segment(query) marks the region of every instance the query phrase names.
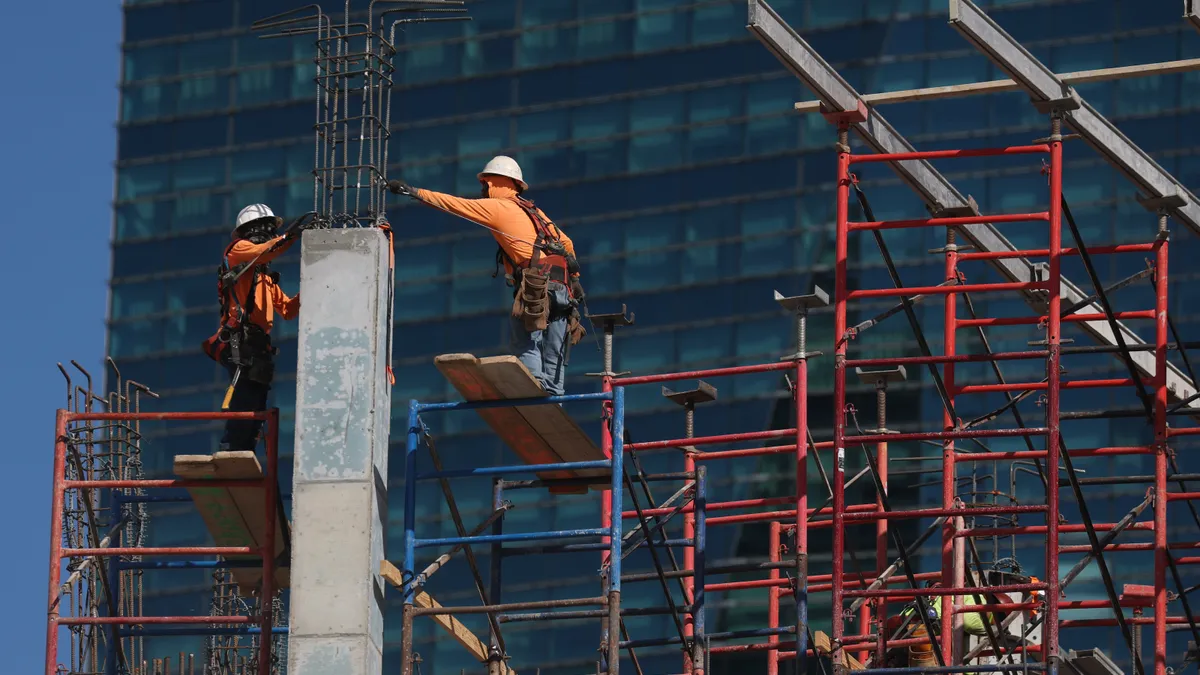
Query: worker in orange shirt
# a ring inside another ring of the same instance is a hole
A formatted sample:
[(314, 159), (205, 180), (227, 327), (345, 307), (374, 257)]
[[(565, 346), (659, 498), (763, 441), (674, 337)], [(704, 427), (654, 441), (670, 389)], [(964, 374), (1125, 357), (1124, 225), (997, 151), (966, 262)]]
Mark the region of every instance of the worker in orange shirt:
[[(288, 249), (298, 238), (303, 227), (292, 227), (285, 236), (278, 236), (278, 228), (282, 221), (264, 204), (252, 204), (238, 214), (231, 242), (224, 251), (218, 284), (221, 307), (221, 328), (203, 344), (204, 352), (227, 369), (231, 379), (222, 407), (223, 412), (265, 411), (274, 373), (274, 359), (277, 349), (271, 345), (270, 333), (277, 313), (285, 319), (296, 318), (300, 305), (300, 296), (288, 297), (279, 286), (279, 274), (269, 270), (270, 262)], [(222, 450), (254, 450), (262, 425), (259, 420), (228, 420), (220, 446)]]
[(510, 157), (498, 156), (489, 161), (477, 176), (481, 186), (481, 199), (467, 199), (413, 187), (401, 180), (390, 180), (388, 186), (393, 193), (407, 195), (425, 204), (468, 220), (487, 228), (498, 243), (497, 268), (503, 264), (508, 282), (514, 289), (514, 301), (511, 314), (511, 345), (513, 352), (550, 395), (563, 395), (570, 347), (586, 334), (580, 323), (577, 306), (585, 299), (573, 243), (535, 204), (522, 195), (528, 188), (518, 163)]

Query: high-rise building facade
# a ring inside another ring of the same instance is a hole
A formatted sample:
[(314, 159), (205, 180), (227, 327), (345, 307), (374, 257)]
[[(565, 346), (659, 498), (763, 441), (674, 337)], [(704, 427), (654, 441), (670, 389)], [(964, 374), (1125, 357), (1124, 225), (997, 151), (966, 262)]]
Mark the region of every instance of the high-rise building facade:
[[(819, 115), (795, 115), (791, 104), (810, 96), (746, 30), (746, 3), (730, 0), (482, 0), (469, 4), (471, 22), (413, 24), (399, 38), (390, 173), (418, 187), (466, 195), (479, 192), (475, 175), (491, 155), (508, 153), (521, 161), (532, 198), (571, 235), (580, 254), (593, 311), (629, 306), (638, 321), (617, 336), (616, 369), (645, 373), (769, 361), (789, 352), (793, 333), (771, 296), (833, 287), (834, 132)], [(293, 217), (312, 209), (312, 38), (262, 39), (248, 29), (252, 20), (305, 4), (302, 0), (126, 1), (108, 350), (128, 377), (152, 385), (162, 410), (215, 410), (227, 385), (225, 374), (198, 351), (216, 323), (215, 269), (239, 208), (258, 201)], [(403, 203), (389, 213), (396, 235), (394, 413), (401, 421), (407, 398), (438, 400), (455, 396), (431, 362), (441, 352), (501, 353), (506, 347), (509, 291), (493, 273), (495, 243), (487, 232), (431, 210)], [(860, 91), (872, 92), (996, 79), (1000, 74), (947, 25), (944, 0), (775, 0), (770, 4)], [(1058, 73), (1199, 56), (1200, 37), (1179, 18), (1176, 3), (1124, 0), (990, 0), (989, 13)], [(1187, 74), (1082, 85), (1080, 92), (1184, 183), (1200, 184), (1200, 78)], [(1023, 143), (1048, 133), (1047, 123), (1019, 93), (891, 106), (884, 113), (913, 142), (925, 148)], [(1144, 239), (1154, 219), (1133, 201), (1133, 189), (1088, 148), (1068, 145), (1064, 188), (1088, 245)], [(508, 625), (505, 636), (516, 667), (548, 673), (590, 672), (599, 628), (590, 621)], [(785, 382), (775, 375), (716, 382), (721, 400), (699, 411), (697, 433), (749, 431), (788, 425)], [(1044, 184), (1027, 162), (962, 161), (939, 168), (988, 212), (1030, 210), (1044, 200)], [(504, 567), (507, 600), (596, 594), (596, 558), (581, 556), (511, 560)], [(509, 462), (513, 458), (473, 415), (430, 418), (441, 455), (451, 465)], [(507, 520), (513, 530), (532, 522), (558, 529), (596, 526), (595, 497), (548, 498), (524, 492)], [(208, 576), (201, 570), (146, 574), (147, 613), (180, 614), (207, 606)], [(886, 235), (905, 285), (941, 283), (940, 234), (915, 230)], [(211, 452), (220, 428), (145, 425), (148, 470), (166, 474), (173, 454)], [(910, 373), (910, 382), (894, 388), (889, 413), (892, 428), (937, 427), (943, 411), (927, 373)], [(681, 410), (652, 390), (631, 390), (629, 425), (635, 439), (677, 436), (684, 428)], [(727, 498), (785, 493), (790, 475), (766, 459), (752, 471), (713, 464), (711, 482)], [(289, 485), (296, 324), (279, 321), (274, 335), (282, 353), (272, 400), (283, 411), (284, 493)], [(933, 474), (908, 473), (936, 448), (896, 445), (892, 484), (897, 505), (940, 500)], [(920, 202), (886, 170), (871, 168), (861, 175), (878, 217), (921, 216)], [(710, 631), (764, 624), (766, 592), (720, 596), (711, 607)], [(414, 638), (426, 673), (474, 667), (459, 646), (420, 621)], [(766, 554), (764, 527), (714, 530), (709, 547), (719, 561)], [(199, 543), (206, 535), (198, 518), (183, 509), (157, 509), (153, 529), (159, 543)], [(831, 363), (816, 358), (811, 369), (811, 422), (818, 437), (829, 436)], [(1091, 422), (1066, 440), (1084, 446), (1140, 443), (1137, 424)], [(892, 284), (872, 239), (862, 237), (849, 252), (860, 286), (883, 287)], [(964, 492), (1035, 496), (1042, 488), (1027, 475), (988, 476), (982, 467)], [(570, 391), (593, 390), (601, 357), (591, 337), (571, 350)], [(916, 342), (901, 315), (871, 329), (878, 354), (916, 353)], [(1139, 498), (1143, 487), (1112, 486), (1090, 515), (1097, 521), (1114, 522)], [(468, 575), (448, 568), (431, 587), (445, 605), (476, 601)], [(456, 492), (465, 521), (476, 522), (492, 510), (488, 483), (464, 483)], [(1200, 314), (1189, 314), (1185, 289), (1194, 272), (1178, 264), (1172, 274), (1173, 311), (1184, 335)], [(1128, 391), (1088, 390), (1067, 401), (1084, 409), (1129, 405)], [(1087, 464), (1091, 473), (1151, 474), (1147, 459), (1117, 457)], [(420, 506), (423, 525), (452, 534), (453, 526), (432, 490)], [(1011, 315), (1024, 310), (1019, 298), (992, 296), (976, 304), (981, 315)], [(831, 317), (818, 313), (811, 322), (810, 346), (832, 353)], [(647, 672), (671, 672), (679, 652), (659, 648), (640, 655)], [(275, 264), (289, 293), (298, 287), (298, 262), (294, 251)], [(917, 308), (931, 343), (940, 342), (940, 305)], [(1099, 577), (1090, 571), (1072, 586), (1072, 597), (1104, 597)], [(988, 334), (997, 350), (1024, 346), (1028, 333), (1003, 329)], [(632, 633), (671, 634), (667, 618), (630, 619)], [(1172, 251), (1183, 262), (1198, 249), (1193, 236), (1180, 232)], [(400, 645), (396, 606), (386, 633), (392, 668)], [(400, 504), (393, 499), (389, 551), (398, 557)], [(813, 569), (828, 567), (827, 544), (814, 533)], [(1016, 550), (1023, 569), (1040, 572), (1040, 551)], [(571, 409), (585, 429), (599, 430), (598, 410)], [(828, 620), (828, 597), (813, 596), (813, 621)], [(1124, 262), (1101, 269), (1109, 283), (1131, 273)], [(957, 412), (963, 419), (996, 408), (987, 399)], [(1042, 233), (1020, 230), (1011, 236), (1018, 245), (1042, 241)], [(676, 465), (677, 455), (652, 455), (647, 468)], [(934, 542), (917, 558), (936, 566), (941, 551)], [(1095, 361), (1095, 373), (1122, 372), (1106, 356)], [(643, 600), (627, 592), (626, 603), (658, 604), (648, 585)], [(391, 486), (402, 486), (402, 463), (392, 462)], [(862, 304), (859, 320), (889, 305)], [(987, 560), (1011, 557), (1004, 541)], [(815, 474), (810, 489), (822, 498), (826, 489)], [(857, 471), (863, 460), (852, 453), (846, 470)], [(1097, 630), (1092, 644), (1113, 637)]]

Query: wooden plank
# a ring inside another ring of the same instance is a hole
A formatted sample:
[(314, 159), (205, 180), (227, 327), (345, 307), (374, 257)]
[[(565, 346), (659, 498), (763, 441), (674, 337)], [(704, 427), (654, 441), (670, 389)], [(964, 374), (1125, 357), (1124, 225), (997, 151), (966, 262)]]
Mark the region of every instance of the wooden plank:
[[(550, 464), (564, 461), (515, 408), (489, 408), (476, 411), (496, 434), (527, 464)], [(435, 365), (467, 401), (487, 401), (505, 398), (493, 384), (484, 375), (479, 367), (480, 361), (471, 354), (448, 354), (435, 357)], [(575, 476), (572, 472), (558, 471), (538, 474), (541, 478), (566, 478)]]
[[(228, 488), (231, 496), (244, 521), (249, 528), (256, 545), (262, 547), (265, 543), (266, 516), (263, 489), (250, 487)], [(216, 479), (246, 479), (261, 478), (264, 474), (253, 451), (228, 451), (215, 453), (213, 457)], [(277, 558), (286, 548), (286, 534), (290, 526), (283, 512), (277, 513), (274, 548), (274, 553)], [(276, 571), (276, 589), (290, 588), (290, 561), (285, 558)]]
[[(815, 631), (813, 634), (813, 649), (820, 655), (830, 657), (832, 653), (832, 644), (828, 635), (821, 631)], [(851, 655), (845, 647), (840, 652), (842, 656), (842, 664), (851, 670), (863, 670), (865, 666)]]
[[(262, 529), (263, 517), (261, 488), (200, 487), (187, 489), (217, 546), (259, 547)], [(174, 473), (181, 478), (202, 480), (206, 479), (229, 478), (239, 479), (261, 477), (262, 473), (251, 453), (255, 473), (249, 473), (249, 468), (241, 453), (217, 453), (217, 455), (236, 455), (232, 458), (226, 457), (220, 464), (221, 470), (235, 475), (218, 475), (218, 463), (214, 455), (177, 455), (174, 459)], [(258, 592), (263, 576), (259, 567), (231, 568), (231, 573), (242, 595), (249, 596)], [(276, 583), (285, 588), (291, 577), (286, 569), (277, 569)], [(246, 502), (248, 506), (255, 502), (246, 495), (252, 495), (258, 499), (258, 506), (244, 512), (239, 506), (239, 500)], [(255, 560), (258, 556), (228, 556), (229, 560)], [(277, 537), (278, 550), (282, 550), (282, 539)], [(251, 525), (257, 520), (259, 526), (257, 530)]]
[[(553, 405), (517, 407), (518, 411), (564, 461), (575, 462), (604, 460), (605, 456), (589, 437), (561, 407)], [(479, 360), (480, 369), (487, 378), (505, 398), (530, 398), (546, 395), (545, 391), (520, 360), (513, 356), (496, 356)], [(577, 472), (583, 476), (605, 476), (608, 472), (597, 469)]]
[[(456, 640), (469, 654), (481, 663), (488, 663), (488, 646), (465, 626), (451, 615), (441, 614), (430, 617)], [(380, 573), (388, 583), (402, 591), (404, 587), (401, 571), (388, 561), (382, 560)], [(434, 598), (424, 591), (418, 591), (414, 597), (414, 606), (424, 608), (443, 607)], [(509, 675), (517, 675), (514, 671), (505, 664), (505, 672)]]

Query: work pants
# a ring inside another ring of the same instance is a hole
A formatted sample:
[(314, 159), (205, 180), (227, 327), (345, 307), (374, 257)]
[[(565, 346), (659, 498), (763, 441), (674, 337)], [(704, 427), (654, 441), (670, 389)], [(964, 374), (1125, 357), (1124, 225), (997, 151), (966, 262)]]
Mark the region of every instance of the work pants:
[(572, 307), (567, 287), (560, 282), (550, 282), (547, 289), (550, 301), (548, 328), (531, 332), (525, 330), (523, 322), (517, 319), (510, 319), (512, 352), (526, 367), (548, 393), (556, 396), (564, 394), (569, 349), (567, 331), (568, 318)]
[[(243, 368), (230, 400), (228, 412), (258, 412), (266, 410), (274, 367), (272, 355), (266, 354), (255, 357), (254, 366)], [(262, 420), (227, 420), (219, 449), (230, 451), (255, 450), (263, 424)], [(237, 367), (226, 361), (225, 366), (229, 373), (232, 382)]]

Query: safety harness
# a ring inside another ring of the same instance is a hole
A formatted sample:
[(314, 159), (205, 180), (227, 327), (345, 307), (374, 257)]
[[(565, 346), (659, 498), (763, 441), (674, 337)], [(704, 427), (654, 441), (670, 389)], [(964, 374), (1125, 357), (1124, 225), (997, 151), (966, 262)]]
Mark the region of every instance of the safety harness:
[[(261, 275), (269, 273), (267, 264), (252, 265), (255, 261), (248, 261), (231, 267), (227, 259), (236, 241), (225, 248), (221, 265), (217, 268), (217, 287), (220, 304), (220, 326), (217, 332), (202, 343), (202, 350), (216, 362), (228, 361), (237, 366), (249, 365), (253, 357), (270, 350), (269, 338), (262, 328), (247, 319), (256, 309), (257, 286)], [(238, 298), (235, 291), (237, 282), (249, 269), (251, 280), (247, 294), (244, 300)], [(230, 306), (235, 308), (234, 319), (228, 320)]]
[(568, 253), (556, 228), (544, 218), (533, 202), (518, 196), (515, 200), (517, 204), (530, 219), (534, 226), (536, 235), (530, 260), (523, 265), (518, 265), (507, 253), (502, 246), (498, 246), (496, 257), (496, 268), (492, 278), (498, 275), (502, 265), (507, 264), (505, 278), (508, 285), (515, 288), (520, 287), (520, 278), (524, 271), (531, 269), (567, 287), (569, 295), (574, 298), (569, 282), (572, 275), (578, 272), (578, 264), (575, 258)]

